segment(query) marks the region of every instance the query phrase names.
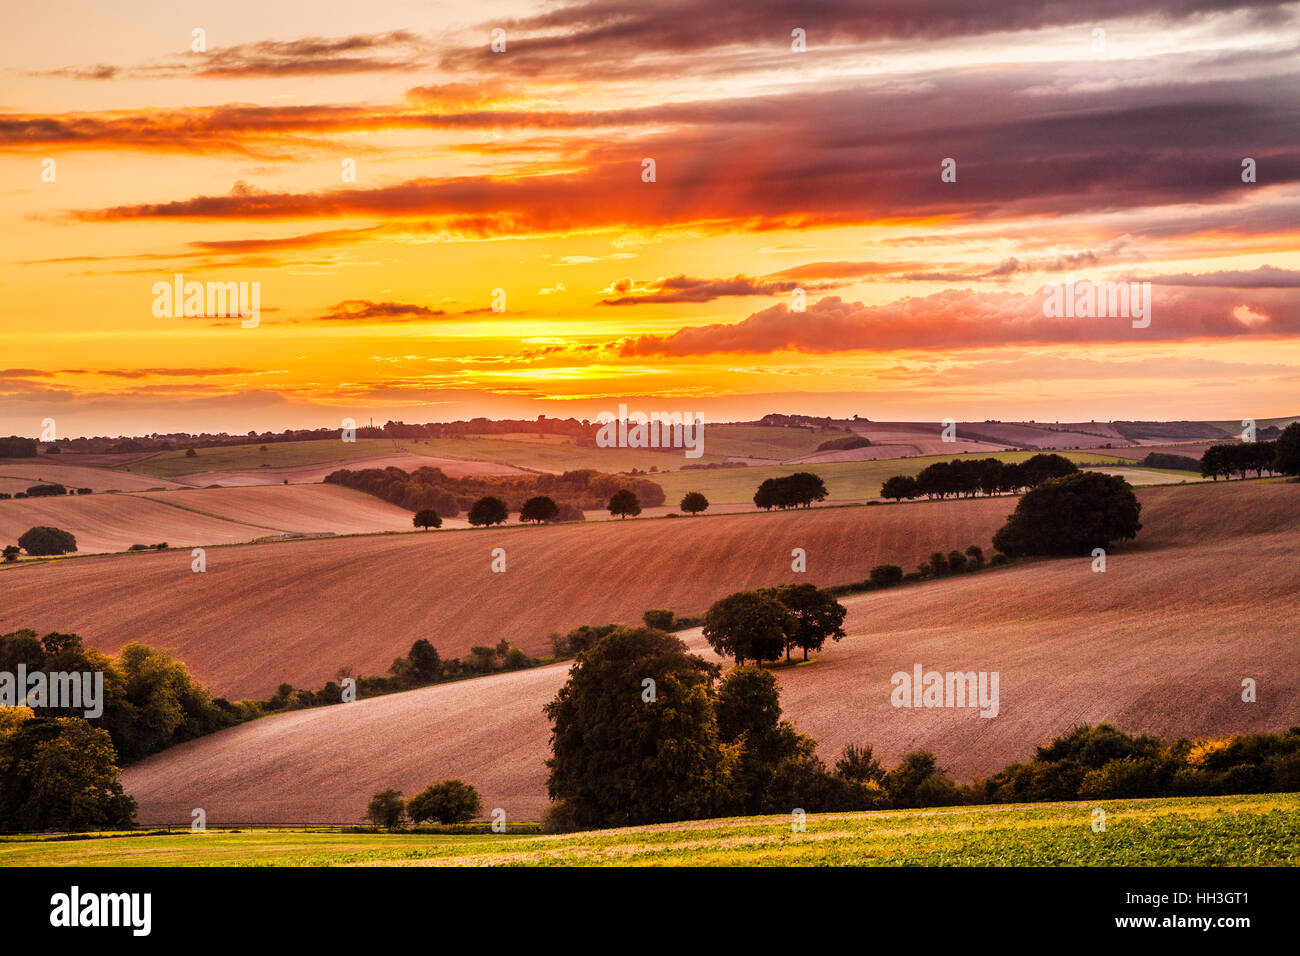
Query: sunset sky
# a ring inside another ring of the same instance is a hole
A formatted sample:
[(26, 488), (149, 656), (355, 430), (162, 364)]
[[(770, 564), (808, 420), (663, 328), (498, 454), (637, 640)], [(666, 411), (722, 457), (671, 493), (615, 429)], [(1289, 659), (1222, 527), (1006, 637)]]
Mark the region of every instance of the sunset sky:
[[(906, 420), (1242, 419), (1300, 414), (1300, 3), (1149, 0), (1071, 3), (892, 0), (885, 3), (583, 0), (576, 2), (346, 2), (52, 2), (7, 8), (0, 113), (0, 434), (34, 435), (52, 417), (61, 436), (336, 426), (342, 417), (419, 422), (475, 417), (592, 416), (618, 406), (701, 412), (714, 421), (795, 412)], [(1042, 286), (1068, 279), (1151, 281), (1152, 323), (1143, 329), (1122, 318), (1044, 318)], [(242, 329), (239, 320), (154, 316), (153, 284), (186, 280), (261, 283), (261, 324)], [(956, 183), (940, 180), (944, 159), (956, 159)], [(1256, 182), (1242, 182), (1244, 158), (1256, 161)], [(492, 312), (493, 289), (505, 290), (506, 311)], [(492, 50), (493, 29), (504, 30), (505, 52)], [(654, 159), (655, 182), (643, 182), (644, 159)]]

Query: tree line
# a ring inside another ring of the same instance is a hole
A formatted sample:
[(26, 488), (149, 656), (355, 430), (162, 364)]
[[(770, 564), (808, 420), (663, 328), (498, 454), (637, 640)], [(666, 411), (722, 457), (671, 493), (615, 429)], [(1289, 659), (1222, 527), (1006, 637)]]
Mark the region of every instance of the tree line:
[(1256, 477), (1262, 477), (1264, 473), (1296, 475), (1300, 473), (1300, 423), (1291, 423), (1275, 441), (1263, 441), (1217, 444), (1207, 448), (1200, 460), (1200, 475), (1217, 481), (1221, 477), (1230, 480), (1234, 474), (1243, 479), (1253, 471)]
[(572, 470), (559, 475), (544, 474), (502, 477), (468, 476), (451, 479), (438, 468), (426, 466), (409, 473), (397, 467), (334, 471), (324, 481), (369, 493), (413, 512), (431, 509), (443, 517), (455, 517), (486, 496), (504, 501), (509, 511), (518, 511), (528, 499), (544, 495), (555, 501), (560, 510), (556, 520), (580, 520), (580, 510), (604, 507), (612, 495), (621, 490), (631, 491), (645, 507), (663, 505), (666, 496), (661, 486), (646, 478), (605, 474), (592, 469)]
[(982, 459), (960, 458), (930, 464), (915, 476), (905, 475), (892, 476), (882, 484), (881, 497), (898, 501), (923, 497), (934, 499), (966, 496), (1008, 494), (1035, 487), (1049, 480), (1078, 472), (1078, 467), (1066, 457), (1052, 453), (1039, 453), (1022, 462), (1007, 462), (991, 457)]

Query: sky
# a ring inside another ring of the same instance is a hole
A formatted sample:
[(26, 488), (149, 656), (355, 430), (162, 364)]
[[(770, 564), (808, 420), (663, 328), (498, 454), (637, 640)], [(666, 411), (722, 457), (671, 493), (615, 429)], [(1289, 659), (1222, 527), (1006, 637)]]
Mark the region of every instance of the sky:
[[(717, 422), (776, 412), (907, 420), (1266, 419), (1300, 412), (1300, 3), (1107, 0), (1092, 3), (794, 0), (373, 2), (48, 2), (7, 10), (0, 78), (0, 434), (38, 435), (52, 418), (58, 437), (337, 426), (342, 419), (420, 422), (483, 417), (594, 417), (603, 410), (693, 411)], [(1044, 314), (1051, 288), (1066, 283), (1149, 283), (1149, 318)], [(180, 282), (257, 284), (258, 318), (159, 301), (180, 275)]]

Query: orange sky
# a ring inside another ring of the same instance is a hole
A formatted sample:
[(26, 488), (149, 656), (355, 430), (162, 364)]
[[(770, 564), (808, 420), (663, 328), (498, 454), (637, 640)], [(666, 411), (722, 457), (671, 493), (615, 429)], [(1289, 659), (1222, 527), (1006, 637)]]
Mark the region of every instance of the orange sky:
[[(7, 28), (5, 92), (0, 103), (0, 285), (7, 299), (0, 315), (0, 433), (36, 435), (49, 417), (64, 435), (332, 426), (342, 418), (419, 421), (543, 414), (590, 417), (619, 403), (748, 419), (772, 411), (863, 415), (879, 419), (1234, 419), (1300, 414), (1300, 85), (1297, 4), (1221, 3), (1192, 18), (1157, 0), (1098, 4), (1094, 19), (1025, 0), (956, 16), (950, 3), (922, 0), (895, 15), (870, 5), (689, 3), (440, 4), (196, 4), (164, 12), (138, 0), (23, 7)], [(1040, 289), (1068, 279), (1151, 281), (1152, 323), (1136, 329), (1124, 318), (1046, 319)], [(260, 283), (260, 322), (155, 315), (153, 287), (179, 273), (191, 281)], [(1256, 160), (1256, 182), (1241, 181), (1244, 157)], [(947, 157), (956, 159), (956, 182), (940, 178)], [(495, 28), (505, 30), (505, 52), (490, 48)]]

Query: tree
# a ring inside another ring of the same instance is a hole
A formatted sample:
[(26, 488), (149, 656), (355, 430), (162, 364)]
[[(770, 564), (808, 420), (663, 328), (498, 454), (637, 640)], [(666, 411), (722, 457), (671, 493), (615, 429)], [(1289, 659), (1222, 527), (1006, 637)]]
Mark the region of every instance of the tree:
[(709, 500), (700, 492), (688, 492), (681, 500), (680, 505), (681, 511), (688, 514), (693, 515), (704, 512), (709, 506)]
[(366, 818), (377, 827), (383, 827), (389, 830), (394, 830), (401, 827), (405, 823), (406, 815), (406, 808), (400, 791), (391, 788), (375, 793), (367, 807)]
[(110, 733), (92, 726), (82, 717), (34, 718), (31, 708), (0, 709), (0, 828), (8, 830), (80, 830), (130, 827), (133, 823), (136, 802), (123, 792)]
[(1300, 475), (1300, 422), (1292, 422), (1283, 431), (1274, 444), (1275, 450), (1275, 457), (1272, 469), (1282, 474), (1293, 475)]
[(779, 659), (786, 642), (786, 636), (795, 626), (791, 613), (784, 605), (769, 594), (758, 591), (741, 591), (715, 602), (706, 614), (703, 635), (716, 653), (726, 656), (734, 656), (738, 665), (747, 659), (759, 662)]
[(67, 531), (47, 526), (38, 526), (30, 529), (18, 538), (18, 544), (31, 556), (59, 555), (77, 551), (76, 537)]
[(715, 705), (719, 736), (724, 743), (741, 747), (736, 783), (737, 798), (742, 812), (751, 813), (761, 812), (778, 769), (787, 761), (815, 753), (815, 743), (809, 738), (800, 735), (788, 721), (783, 720), (776, 677), (770, 672), (753, 665), (733, 669), (722, 681), (718, 689)]
[(531, 521), (539, 524), (553, 520), (559, 515), (559, 509), (555, 501), (547, 496), (537, 496), (529, 499), (522, 506), (519, 517), (521, 522)]
[(191, 458), (198, 456), (196, 451), (193, 447), (186, 449), (185, 456)]
[(482, 801), (475, 788), (458, 779), (450, 779), (431, 785), (410, 799), (406, 805), (406, 811), (413, 822), (420, 823), (431, 819), (447, 825), (470, 821), (482, 812)]
[(5, 562), (11, 563), (17, 561), (22, 549), (16, 545), (9, 545), (4, 547), (3, 552), (3, 558)]
[(64, 485), (57, 483), (43, 483), (26, 488), (28, 498), (62, 496), (68, 494), (68, 490)]
[(434, 509), (422, 509), (415, 514), (413, 518), (413, 526), (427, 530), (430, 526), (436, 529), (442, 526), (442, 520)]
[(921, 494), (917, 484), (917, 480), (914, 476), (902, 475), (897, 475), (887, 479), (881, 486), (881, 497), (892, 499), (899, 503), (903, 499), (914, 499)]
[(608, 509), (611, 515), (620, 517), (622, 519), (628, 516), (638, 516), (641, 512), (641, 507), (638, 498), (631, 490), (621, 489), (610, 498)]
[(838, 641), (846, 635), (842, 625), (846, 615), (846, 610), (829, 591), (820, 590), (813, 583), (783, 585), (770, 591), (771, 595), (783, 604), (791, 613), (792, 628), (786, 633), (785, 648), (787, 661), (792, 647), (801, 647), (806, 661), (810, 650), (820, 651), (827, 639)]
[[(681, 639), (650, 628), (618, 627), (578, 654), (567, 681), (544, 711), (552, 723), (548, 792), (557, 803), (547, 818), (559, 817), (567, 828), (632, 825), (707, 817), (727, 810), (738, 749), (721, 743), (710, 691), (719, 667), (689, 653)], [(653, 681), (654, 697), (647, 700), (647, 679)]]
[(484, 527), (504, 523), (508, 517), (508, 509), (506, 503), (500, 498), (493, 496), (486, 496), (475, 501), (468, 514), (468, 519), (470, 524), (477, 527)]
[(820, 477), (813, 473), (801, 472), (789, 476), (788, 481), (789, 490), (788, 495), (791, 506), (810, 507), (812, 502), (825, 500), (828, 493), (823, 481)]
[(993, 538), (995, 548), (1011, 557), (1027, 555), (1086, 555), (1096, 548), (1108, 548), (1112, 542), (1132, 539), (1141, 528), (1139, 518), (1141, 507), (1130, 485), (1123, 478), (1096, 472), (1083, 472), (1049, 480), (1027, 492), (1018, 502), (1016, 510)]
[(408, 659), (411, 665), (412, 673), (416, 680), (423, 683), (429, 683), (435, 681), (442, 675), (442, 663), (439, 653), (427, 639), (417, 639), (412, 645), (408, 654)]

